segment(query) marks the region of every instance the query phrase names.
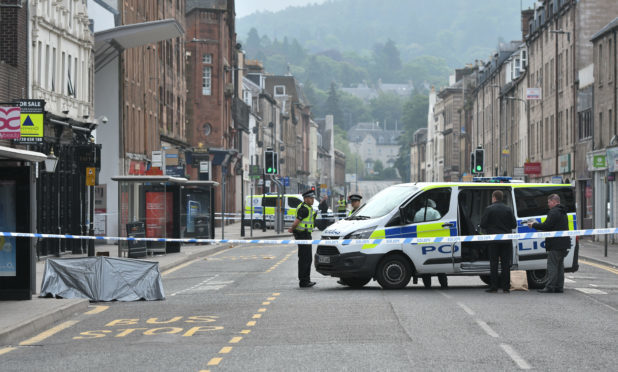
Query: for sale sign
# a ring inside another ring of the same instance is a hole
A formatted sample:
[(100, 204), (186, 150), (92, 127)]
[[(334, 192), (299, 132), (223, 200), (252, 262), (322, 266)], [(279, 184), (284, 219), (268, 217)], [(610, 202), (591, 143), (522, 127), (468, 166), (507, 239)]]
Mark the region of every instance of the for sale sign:
[(44, 112), (45, 100), (20, 100), (19, 103), (21, 111), (20, 116), (21, 131), (20, 135), (19, 142), (43, 142), (43, 136)]
[(0, 139), (19, 139), (21, 135), (21, 126), (20, 119), (21, 111), (20, 107), (0, 107)]

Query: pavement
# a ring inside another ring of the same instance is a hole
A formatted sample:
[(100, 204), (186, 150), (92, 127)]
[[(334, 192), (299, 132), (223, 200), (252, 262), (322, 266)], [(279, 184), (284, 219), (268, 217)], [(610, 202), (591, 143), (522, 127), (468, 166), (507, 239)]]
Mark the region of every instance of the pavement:
[[(36, 264), (37, 294), (33, 294), (32, 300), (18, 301), (0, 301), (0, 346), (14, 344), (33, 334), (67, 318), (86, 311), (90, 303), (87, 299), (65, 299), (39, 298), (38, 293), (44, 272), (46, 258), (42, 257)], [(195, 259), (204, 257), (235, 245), (231, 243), (216, 243), (205, 245), (182, 245), (179, 253), (173, 253), (162, 255), (148, 256), (145, 260), (158, 262), (161, 273)], [(580, 238), (580, 259), (586, 260), (618, 268), (618, 243), (608, 242), (606, 252), (603, 235), (600, 241), (594, 241), (590, 238)], [(274, 230), (252, 230), (248, 227), (245, 228), (245, 238), (241, 237), (240, 222), (224, 226), (224, 230), (220, 227), (215, 228), (215, 239), (289, 239), (293, 236), (285, 231), (281, 234), (277, 234)], [(118, 257), (118, 245), (95, 245), (95, 252), (108, 252), (111, 257)], [(76, 255), (68, 254), (61, 257), (84, 257), (84, 255)], [(320, 237), (314, 234), (314, 239)]]

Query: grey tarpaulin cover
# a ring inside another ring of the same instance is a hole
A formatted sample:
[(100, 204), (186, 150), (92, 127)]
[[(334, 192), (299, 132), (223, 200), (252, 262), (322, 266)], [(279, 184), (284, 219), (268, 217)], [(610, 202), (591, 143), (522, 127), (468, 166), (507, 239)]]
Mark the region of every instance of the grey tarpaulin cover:
[(47, 259), (41, 288), (40, 297), (53, 296), (59, 296), (63, 298), (85, 298), (95, 301), (110, 301), (161, 300), (165, 299), (162, 281), (157, 262), (153, 262), (133, 259), (102, 257), (94, 257), (55, 259)]

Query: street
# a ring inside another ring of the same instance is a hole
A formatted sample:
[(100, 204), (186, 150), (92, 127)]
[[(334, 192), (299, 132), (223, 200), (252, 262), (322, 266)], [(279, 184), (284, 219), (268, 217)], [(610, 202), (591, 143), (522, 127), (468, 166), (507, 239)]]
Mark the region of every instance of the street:
[(263, 371), (318, 370), (510, 370), (527, 369), (550, 370), (614, 370), (618, 359), (614, 348), (618, 335), (618, 270), (592, 262), (582, 262), (579, 272), (567, 275), (565, 294), (540, 294), (535, 291), (488, 294), (478, 277), (449, 277), (449, 290), (431, 288), (410, 284), (405, 290), (383, 291), (374, 280), (364, 289), (356, 290), (338, 285), (335, 278), (324, 277), (312, 270), (312, 277), (318, 284), (312, 289), (298, 289), (296, 246), (241, 245), (192, 261), (162, 273), (167, 300), (161, 302), (93, 303), (87, 313), (79, 314), (15, 346), (0, 349), (2, 371), (46, 370), (67, 371), (98, 370)]

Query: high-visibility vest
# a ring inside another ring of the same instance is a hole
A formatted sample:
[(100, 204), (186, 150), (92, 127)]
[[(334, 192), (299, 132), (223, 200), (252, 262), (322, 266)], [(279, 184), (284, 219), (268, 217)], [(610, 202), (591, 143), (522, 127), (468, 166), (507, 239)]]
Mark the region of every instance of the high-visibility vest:
[(303, 202), (298, 208), (297, 213), (303, 208), (307, 209), (308, 213), (308, 216), (301, 220), (301, 222), (296, 226), (295, 230), (300, 231), (305, 231), (311, 233), (314, 228), (314, 224), (317, 213), (313, 211), (313, 208)]
[(346, 201), (341, 199), (337, 201), (338, 209), (338, 211), (345, 211), (346, 207)]
[(350, 216), (358, 209), (353, 209), (349, 211), (348, 216)]

